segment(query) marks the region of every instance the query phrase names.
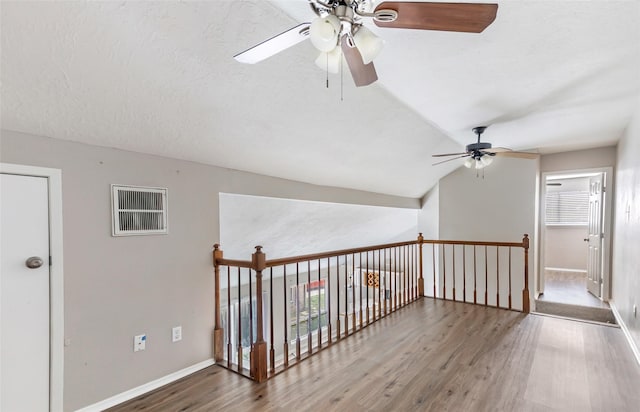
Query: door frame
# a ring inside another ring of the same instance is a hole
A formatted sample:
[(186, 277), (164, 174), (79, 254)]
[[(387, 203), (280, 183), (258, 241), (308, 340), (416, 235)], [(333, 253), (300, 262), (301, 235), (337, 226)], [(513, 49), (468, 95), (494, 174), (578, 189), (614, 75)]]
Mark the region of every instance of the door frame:
[(539, 223), (540, 241), (538, 266), (539, 266), (538, 278), (536, 284), (536, 298), (544, 292), (544, 265), (545, 261), (544, 250), (544, 246), (546, 242), (546, 206), (545, 202), (546, 196), (546, 181), (548, 176), (600, 173), (605, 173), (604, 186), (605, 190), (604, 195), (604, 212), (602, 224), (604, 235), (602, 245), (603, 249), (602, 262), (602, 280), (603, 282), (601, 299), (607, 303), (611, 297), (611, 250), (613, 195), (614, 188), (613, 183), (613, 167), (600, 167), (594, 168), (564, 170), (543, 172), (540, 181), (540, 190)]
[(49, 344), (50, 356), (49, 379), (49, 407), (52, 412), (63, 412), (64, 328), (64, 292), (63, 259), (62, 190), (62, 175), (61, 170), (57, 169), (6, 163), (0, 163), (0, 173), (47, 178), (49, 222), (50, 274), (49, 292), (50, 296), (50, 340)]

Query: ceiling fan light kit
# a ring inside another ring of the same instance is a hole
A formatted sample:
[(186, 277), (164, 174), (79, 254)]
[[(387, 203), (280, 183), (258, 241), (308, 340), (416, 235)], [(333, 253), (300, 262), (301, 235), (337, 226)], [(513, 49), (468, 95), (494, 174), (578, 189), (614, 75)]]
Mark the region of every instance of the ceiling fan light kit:
[(403, 2), (387, 1), (380, 4), (373, 10), (372, 0), (308, 0), (312, 10), (318, 16), (310, 23), (303, 23), (244, 51), (234, 56), (237, 61), (251, 64), (256, 63), (280, 52), (308, 38), (321, 54), (315, 61), (316, 65), (332, 73), (337, 73), (340, 60), (340, 53), (344, 55), (355, 83), (357, 87), (369, 85), (378, 79), (373, 62), (382, 50), (384, 41), (363, 25), (363, 19), (371, 19), (378, 27), (480, 33), (495, 20), (498, 4), (471, 3)]

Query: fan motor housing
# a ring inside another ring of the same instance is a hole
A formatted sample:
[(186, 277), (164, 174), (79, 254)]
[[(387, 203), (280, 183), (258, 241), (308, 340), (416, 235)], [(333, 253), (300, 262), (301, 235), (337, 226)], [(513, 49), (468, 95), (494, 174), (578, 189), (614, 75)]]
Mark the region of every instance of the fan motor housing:
[(466, 151), (469, 152), (474, 152), (476, 151), (489, 149), (492, 147), (491, 143), (481, 142), (477, 143), (473, 143), (466, 146)]

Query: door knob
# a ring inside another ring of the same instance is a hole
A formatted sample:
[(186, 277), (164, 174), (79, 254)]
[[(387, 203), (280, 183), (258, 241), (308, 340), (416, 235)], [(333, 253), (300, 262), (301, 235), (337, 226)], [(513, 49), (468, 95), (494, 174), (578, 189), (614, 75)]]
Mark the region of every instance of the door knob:
[(588, 238), (584, 238), (583, 241), (587, 242), (590, 240)]
[(37, 256), (33, 256), (28, 258), (25, 263), (27, 267), (31, 269), (35, 269), (40, 267), (44, 264), (43, 259)]

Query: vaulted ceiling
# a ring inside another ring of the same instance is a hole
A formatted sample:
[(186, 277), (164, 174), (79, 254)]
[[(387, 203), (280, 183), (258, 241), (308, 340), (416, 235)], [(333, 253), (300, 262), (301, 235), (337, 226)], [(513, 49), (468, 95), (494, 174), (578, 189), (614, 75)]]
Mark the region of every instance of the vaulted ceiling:
[(370, 28), (387, 42), (375, 63), (380, 81), (357, 89), (348, 74), (329, 76), (313, 64), (317, 51), (306, 41), (258, 64), (249, 66), (234, 61), (232, 55), (314, 16), (305, 0), (251, 1), (62, 2), (1, 2), (1, 128), (64, 139), (194, 161), (301, 181), (419, 198), (442, 177), (461, 164), (457, 161), (432, 167), (433, 153), (458, 151), (474, 140), (471, 127), (491, 124), (483, 138), (495, 145), (546, 153), (614, 144), (627, 125), (640, 93), (640, 1), (500, 1), (496, 21), (481, 34)]

